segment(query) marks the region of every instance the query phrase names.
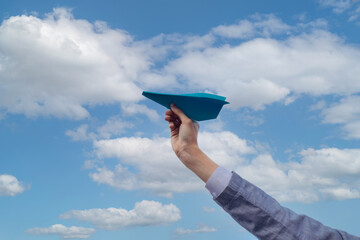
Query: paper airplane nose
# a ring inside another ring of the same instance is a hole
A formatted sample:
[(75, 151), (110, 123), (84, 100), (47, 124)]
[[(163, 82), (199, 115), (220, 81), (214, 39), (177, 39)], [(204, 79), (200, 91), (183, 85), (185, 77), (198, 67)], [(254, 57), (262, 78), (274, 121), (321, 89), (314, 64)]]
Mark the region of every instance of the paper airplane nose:
[(158, 93), (143, 91), (142, 95), (160, 104), (169, 109), (170, 109), (170, 104), (173, 103), (185, 113), (189, 118), (193, 120), (200, 121), (212, 119), (216, 119), (223, 106), (230, 103), (225, 101), (225, 97), (212, 94), (204, 93), (180, 94), (179, 95), (173, 94), (168, 94)]

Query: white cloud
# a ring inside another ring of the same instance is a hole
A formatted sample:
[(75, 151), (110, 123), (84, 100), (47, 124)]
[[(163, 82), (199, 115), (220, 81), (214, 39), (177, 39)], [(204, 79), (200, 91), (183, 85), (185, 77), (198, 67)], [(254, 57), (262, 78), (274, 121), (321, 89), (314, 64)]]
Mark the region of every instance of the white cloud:
[(73, 210), (63, 214), (59, 217), (66, 219), (74, 218), (80, 221), (90, 222), (100, 228), (108, 230), (118, 230), (126, 227), (166, 225), (178, 221), (181, 217), (181, 212), (175, 205), (171, 204), (164, 205), (159, 202), (144, 200), (136, 203), (134, 209), (130, 210), (115, 208), (99, 209), (77, 210)]
[(199, 137), (199, 144), (200, 148), (204, 150), (204, 152), (223, 166), (227, 168), (232, 169), (237, 165), (247, 162), (246, 158), (248, 154), (254, 154), (257, 152), (250, 142), (244, 139), (239, 138), (236, 134), (228, 131), (221, 132), (213, 132), (215, 133), (207, 132), (200, 132)]
[(93, 234), (95, 233), (95, 229), (89, 228), (77, 227), (75, 226), (67, 227), (58, 223), (47, 228), (34, 228), (26, 230), (27, 233), (35, 235), (59, 235), (61, 238), (66, 239), (84, 239), (88, 238)]
[[(42, 115), (78, 119), (89, 117), (87, 106), (116, 103), (121, 103), (123, 114), (144, 114), (151, 120), (156, 121), (160, 118), (156, 112), (137, 102), (142, 99), (140, 88), (145, 87), (159, 90), (176, 88), (185, 91), (208, 91), (227, 96), (232, 108), (249, 107), (258, 110), (275, 102), (289, 103), (297, 96), (304, 94), (315, 96), (332, 95), (341, 96), (342, 100), (322, 111), (325, 123), (340, 124), (349, 138), (360, 138), (359, 97), (354, 95), (360, 92), (360, 50), (357, 46), (348, 44), (340, 37), (323, 29), (326, 24), (322, 20), (290, 26), (271, 15), (257, 15), (241, 21), (237, 24), (216, 27), (203, 36), (161, 35), (138, 43), (126, 32), (109, 28), (103, 23), (75, 19), (67, 9), (56, 9), (43, 19), (33, 16), (15, 16), (3, 21), (0, 27), (0, 113), (20, 113), (33, 117)], [(100, 158), (118, 158), (119, 162), (113, 170), (106, 165), (97, 164), (90, 176), (94, 181), (122, 189), (150, 189), (159, 194), (170, 196), (172, 192), (184, 192), (202, 189), (202, 185), (176, 158), (171, 149), (169, 138), (145, 138), (135, 137), (98, 140), (102, 138), (109, 138), (114, 134), (118, 135), (130, 125), (119, 119), (110, 119), (107, 123), (90, 133), (87, 125), (81, 125), (78, 129), (65, 132), (74, 140), (94, 140), (95, 151)], [(250, 178), (284, 200), (316, 201), (323, 198), (350, 198), (358, 196), (358, 188), (329, 173), (319, 178), (315, 177), (324, 173), (312, 169), (311, 176), (306, 175), (307, 161), (310, 155), (301, 155), (300, 164), (280, 164), (267, 155), (261, 155), (250, 161), (243, 156), (257, 152), (246, 141), (229, 132), (204, 133), (200, 144), (210, 156), (229, 169), (247, 169)], [(23, 191), (23, 187), (10, 175), (0, 175), (4, 178), (0, 194), (5, 195), (14, 195)], [(323, 149), (311, 151), (331, 167), (338, 166), (329, 159), (335, 152), (330, 150), (327, 157), (319, 154)], [(348, 1), (322, 1), (323, 4), (344, 10), (348, 9)], [(238, 43), (232, 39), (232, 44), (226, 43), (226, 38), (238, 38)], [(283, 192), (276, 191), (275, 182), (282, 187)], [(265, 176), (274, 177), (274, 183), (265, 180)], [(276, 34), (282, 34), (282, 39), (273, 39)], [(158, 60), (163, 67), (154, 69)], [(309, 177), (311, 186), (302, 182)], [(349, 171), (341, 177), (353, 177)], [(329, 103), (323, 103), (317, 109), (326, 107)], [(341, 154), (349, 151), (337, 149)], [(259, 169), (263, 169), (264, 175), (259, 174)]]
[(343, 99), (341, 99), (340, 103), (337, 103), (327, 109), (323, 112), (325, 117), (323, 122), (335, 124), (338, 123), (345, 123), (347, 122), (356, 120), (360, 118), (360, 96), (350, 96), (350, 97)]
[(23, 192), (24, 192), (25, 188), (24, 188), (23, 184), (20, 183), (17, 178), (11, 175), (3, 174), (4, 175), (0, 175), (0, 196), (14, 196)]
[(300, 153), (303, 159), (302, 168), (315, 168), (318, 176), (323, 176), (346, 177), (355, 177), (359, 176), (360, 172), (360, 149), (348, 149), (326, 148), (317, 150), (311, 149), (304, 150)]
[(342, 14), (345, 13), (349, 16), (348, 20), (349, 22), (353, 22), (357, 21), (360, 15), (360, 5), (358, 0), (318, 0), (321, 6), (333, 8), (333, 11), (338, 14)]
[[(229, 132), (218, 132), (214, 133), (200, 132), (199, 137), (199, 144), (206, 154), (219, 164), (230, 170), (234, 170), (246, 179), (260, 187), (280, 201), (316, 202), (325, 199), (345, 199), (360, 198), (360, 177), (360, 149), (348, 149), (326, 148), (316, 150), (310, 149), (301, 151), (295, 161), (287, 162), (279, 162), (274, 160), (271, 155), (259, 152), (246, 141)], [(120, 162), (114, 169), (109, 169), (105, 164), (96, 166), (89, 176), (96, 182), (109, 185), (119, 189), (131, 190), (136, 189), (149, 189), (160, 195), (169, 196), (175, 192), (186, 192), (204, 189), (202, 183), (187, 169), (176, 158), (171, 149), (169, 138), (136, 138), (132, 137), (98, 141), (94, 143), (95, 151), (100, 158), (118, 158)], [(259, 154), (253, 158), (250, 154)]]
[[(0, 106), (0, 110), (34, 117), (42, 115), (62, 118), (81, 119), (89, 117), (88, 106), (105, 104), (120, 103), (124, 114), (143, 114), (153, 121), (157, 121), (160, 117), (155, 111), (138, 102), (144, 99), (141, 95), (141, 89), (156, 90), (208, 91), (227, 96), (230, 103), (229, 108), (250, 107), (257, 110), (275, 102), (290, 103), (296, 95), (307, 94), (318, 96), (331, 94), (350, 95), (360, 91), (360, 84), (357, 78), (360, 74), (359, 66), (360, 52), (359, 48), (345, 43), (342, 38), (325, 30), (326, 22), (320, 19), (310, 22), (303, 22), (290, 26), (274, 15), (255, 15), (241, 21), (237, 24), (217, 26), (202, 36), (194, 35), (164, 34), (142, 41), (136, 41), (127, 32), (117, 29), (111, 29), (101, 22), (92, 23), (74, 18), (69, 10), (58, 8), (43, 19), (33, 16), (15, 16), (3, 21), (0, 27)], [(241, 41), (229, 43), (227, 38), (241, 38)], [(273, 38), (279, 34), (283, 35), (281, 40)]]
[(134, 82), (138, 75), (148, 70), (151, 64), (146, 46), (136, 43), (129, 34), (123, 31), (110, 29), (102, 22), (89, 23), (88, 21), (75, 19), (69, 10), (61, 8), (57, 8), (43, 19), (33, 16), (15, 16), (3, 21), (0, 27), (0, 82), (2, 86), (0, 90), (0, 108), (4, 108), (11, 113), (21, 113), (31, 117), (35, 117), (41, 115), (75, 119), (83, 119), (90, 115), (84, 106), (120, 102), (133, 102), (141, 99), (141, 90)]
[(280, 101), (289, 102), (288, 94), (293, 93), (297, 96), (308, 94), (315, 96), (334, 94), (341, 95), (349, 95), (360, 91), (360, 83), (356, 76), (360, 75), (360, 50), (355, 46), (345, 44), (343, 40), (336, 35), (316, 27), (308, 33), (295, 34), (281, 40), (270, 38), (257, 38), (242, 42), (237, 45), (226, 45), (210, 46), (204, 49), (185, 52), (177, 58), (169, 62), (164, 68), (162, 72), (169, 76), (175, 76), (181, 79), (182, 87), (189, 89), (205, 89), (228, 97), (230, 108), (249, 107), (256, 109), (263, 109), (266, 105)]
[(212, 30), (214, 34), (224, 37), (230, 38), (247, 39), (253, 37), (255, 33), (255, 30), (253, 24), (248, 20), (243, 20), (238, 23), (239, 24), (227, 25), (221, 25), (216, 27)]
[(360, 6), (358, 6), (355, 10), (351, 11), (350, 14), (349, 21), (352, 22), (358, 20), (358, 19), (360, 16)]
[(110, 117), (106, 122), (106, 123), (98, 127), (92, 131), (89, 131), (89, 125), (85, 124), (80, 125), (77, 129), (73, 130), (67, 130), (64, 134), (68, 136), (74, 141), (83, 141), (94, 140), (104, 138), (108, 139), (109, 138), (114, 136), (118, 136), (124, 133), (128, 128), (132, 128), (133, 124), (129, 122), (123, 120), (117, 117)]
[(326, 107), (326, 101), (322, 100), (321, 100), (316, 103), (310, 106), (310, 108), (309, 108), (311, 111), (322, 110)]
[[(168, 138), (156, 138), (152, 139), (137, 137), (127, 137), (115, 139), (95, 141), (94, 144), (95, 150), (100, 158), (118, 158), (120, 162), (113, 171), (104, 167), (96, 168), (96, 172), (90, 173), (90, 177), (95, 181), (101, 183), (105, 183), (117, 188), (130, 190), (143, 188), (152, 190), (161, 195), (171, 196), (171, 192), (181, 192), (201, 189), (200, 184), (194, 176), (184, 168), (173, 152)], [(136, 175), (125, 166), (130, 166), (136, 169)]]
[(253, 15), (250, 20), (241, 20), (238, 24), (228, 25), (221, 25), (216, 27), (212, 29), (212, 33), (219, 36), (228, 38), (247, 39), (255, 37), (269, 37), (276, 34), (280, 34), (285, 33), (291, 29), (291, 27), (283, 22), (282, 20), (275, 16), (271, 14), (267, 15)]
[(90, 173), (89, 175), (92, 179), (94, 181), (101, 184), (107, 184), (111, 186), (119, 189), (130, 190), (136, 189), (141, 187), (141, 185), (139, 185), (139, 181), (136, 175), (128, 170), (128, 168), (124, 167), (120, 164), (119, 164), (115, 166), (113, 170), (110, 170), (105, 167), (97, 167), (95, 172)]
[(307, 149), (300, 152), (300, 162), (295, 162), (283, 163), (274, 161), (270, 155), (266, 154), (260, 155), (254, 159), (246, 166), (238, 166), (237, 172), (243, 177), (251, 182), (255, 183), (271, 195), (281, 201), (302, 202), (309, 203), (319, 201), (325, 199), (335, 199), (339, 200), (360, 198), (360, 177), (360, 149), (347, 149), (325, 148), (323, 149)]
[(69, 136), (73, 141), (83, 141), (92, 140), (95, 136), (90, 133), (88, 133), (88, 125), (86, 124), (84, 124), (80, 126), (75, 130), (67, 130), (65, 133), (65, 135)]
[(322, 114), (324, 118), (323, 121), (324, 123), (333, 124), (340, 124), (345, 133), (347, 138), (360, 139), (360, 96), (353, 95), (355, 96), (350, 96), (342, 99), (338, 102), (327, 108), (322, 111)]
[(283, 100), (285, 106), (287, 106), (295, 101), (299, 96), (295, 95), (289, 95), (291, 96), (287, 96), (284, 100), (284, 102)]
[[(277, 162), (268, 153), (261, 153), (251, 160), (249, 154), (254, 154), (258, 152), (244, 140), (229, 132), (221, 132), (215, 133), (201, 132), (199, 136), (199, 144), (204, 151), (220, 165), (230, 170), (234, 170), (246, 179), (260, 187), (280, 201), (316, 202), (325, 199), (345, 199), (360, 198), (360, 190), (359, 186), (360, 180), (360, 149), (348, 149), (326, 148), (316, 150), (312, 149), (302, 150), (297, 161), (285, 162)], [(97, 166), (90, 176), (96, 182), (109, 185), (119, 189), (131, 190), (136, 189), (150, 189), (159, 195), (170, 196), (174, 192), (186, 192), (204, 189), (202, 183), (187, 169), (176, 158), (171, 149), (169, 139), (163, 138), (120, 138), (109, 140), (103, 140), (95, 143), (95, 150), (100, 158), (118, 158), (120, 162), (114, 169), (110, 169), (104, 165)]]
[(123, 112), (125, 115), (129, 115), (142, 114), (146, 116), (152, 121), (154, 122), (159, 120), (160, 118), (159, 114), (154, 110), (148, 108), (147, 106), (140, 104), (130, 103), (132, 104), (123, 104), (122, 107)]
[[(182, 164), (176, 157), (172, 150), (169, 138), (160, 138), (156, 137), (152, 139), (138, 137), (122, 138), (95, 141), (94, 144), (95, 151), (99, 158), (119, 158), (119, 163), (114, 169), (110, 169), (105, 165), (96, 167), (94, 172), (90, 172), (90, 177), (95, 181), (102, 184), (107, 184), (116, 188), (129, 190), (138, 189), (150, 189), (157, 194), (171, 197), (173, 192), (188, 192), (203, 189), (203, 184), (187, 169)], [(215, 133), (201, 132), (199, 139), (199, 145), (202, 146), (209, 156), (219, 160), (222, 165), (231, 168), (244, 161), (244, 155), (255, 153), (255, 149), (249, 145), (247, 141), (239, 138), (231, 132), (219, 132)]]
[(341, 13), (348, 9), (352, 6), (353, 2), (356, 2), (353, 0), (318, 0), (320, 4), (326, 7), (332, 7), (335, 13)]
[(358, 121), (355, 121), (347, 123), (343, 126), (343, 130), (347, 133), (347, 137), (349, 138), (360, 139), (360, 120), (356, 120)]
[(109, 138), (113, 136), (117, 136), (125, 132), (126, 129), (134, 127), (133, 126), (133, 124), (129, 122), (123, 120), (116, 117), (111, 117), (113, 118), (108, 119), (105, 124), (97, 128), (97, 137), (100, 138)]
[(215, 42), (215, 37), (213, 36), (214, 35), (210, 33), (202, 36), (186, 36), (184, 39), (185, 42), (182, 48), (185, 50), (183, 51), (189, 51), (201, 49), (204, 49), (210, 46)]
[(205, 131), (215, 132), (219, 132), (224, 130), (223, 129), (225, 125), (224, 123), (218, 115), (218, 118), (208, 122), (204, 122), (206, 123), (202, 124), (202, 128), (206, 130)]
[(199, 233), (204, 233), (215, 232), (218, 230), (215, 228), (211, 227), (204, 225), (199, 227), (195, 229), (188, 229), (178, 228), (175, 230), (175, 234), (180, 235), (190, 234)]

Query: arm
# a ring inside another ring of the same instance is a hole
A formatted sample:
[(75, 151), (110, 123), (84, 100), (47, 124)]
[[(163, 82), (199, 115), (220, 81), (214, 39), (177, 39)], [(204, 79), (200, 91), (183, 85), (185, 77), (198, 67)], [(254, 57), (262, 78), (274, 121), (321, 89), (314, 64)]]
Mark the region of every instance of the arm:
[(295, 240), (360, 240), (359, 238), (337, 230), (324, 226), (319, 222), (309, 217), (303, 215), (299, 215), (290, 210), (282, 206), (274, 199), (257, 187), (239, 176), (235, 173), (231, 174), (230, 181), (226, 186), (219, 188), (210, 185), (217, 185), (222, 182), (220, 178), (225, 175), (217, 173), (223, 170), (200, 150), (197, 143), (197, 136), (199, 127), (198, 123), (194, 122), (190, 119), (178, 108), (172, 105), (170, 110), (165, 113), (165, 120), (169, 122), (169, 126), (171, 133), (171, 141), (174, 152), (181, 161), (207, 184), (207, 188), (220, 189), (220, 191), (214, 194), (214, 200), (242, 226), (260, 239)]
[(360, 238), (351, 235), (345, 232), (330, 228), (315, 220), (307, 216), (298, 214), (289, 209), (282, 206), (273, 198), (254, 185), (239, 176), (234, 172), (229, 184), (219, 196), (213, 199), (242, 226), (261, 240), (277, 239), (275, 240), (360, 240)]

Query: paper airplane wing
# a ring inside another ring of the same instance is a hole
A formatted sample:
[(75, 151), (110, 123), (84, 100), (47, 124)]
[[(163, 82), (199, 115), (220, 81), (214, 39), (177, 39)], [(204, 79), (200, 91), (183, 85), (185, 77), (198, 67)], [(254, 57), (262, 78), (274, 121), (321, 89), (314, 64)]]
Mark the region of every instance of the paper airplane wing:
[(223, 106), (224, 105), (229, 103), (225, 101), (226, 98), (221, 96), (205, 93), (183, 94), (178, 95), (172, 94), (166, 94), (143, 91), (142, 95), (160, 104), (169, 109), (170, 109), (170, 104), (173, 103), (177, 106), (190, 118), (194, 120), (199, 121), (213, 119), (217, 118), (218, 115)]

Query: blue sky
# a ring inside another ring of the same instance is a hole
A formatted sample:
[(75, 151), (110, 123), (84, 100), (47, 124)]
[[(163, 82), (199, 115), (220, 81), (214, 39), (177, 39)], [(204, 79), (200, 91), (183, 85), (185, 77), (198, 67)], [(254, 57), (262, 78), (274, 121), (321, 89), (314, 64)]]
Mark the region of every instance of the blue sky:
[(239, 226), (216, 205), (202, 183), (177, 160), (171, 149), (167, 124), (163, 119), (165, 109), (141, 96), (142, 90), (175, 93), (208, 92), (226, 96), (230, 104), (225, 106), (218, 119), (201, 122), (199, 145), (213, 160), (259, 186), (286, 206), (302, 214), (306, 214), (332, 227), (360, 236), (360, 78), (360, 2), (352, 0), (274, 1), (90, 1), (14, 1), (0, 1), (0, 154), (0, 240), (21, 239), (216, 239), (223, 238), (256, 239)]

